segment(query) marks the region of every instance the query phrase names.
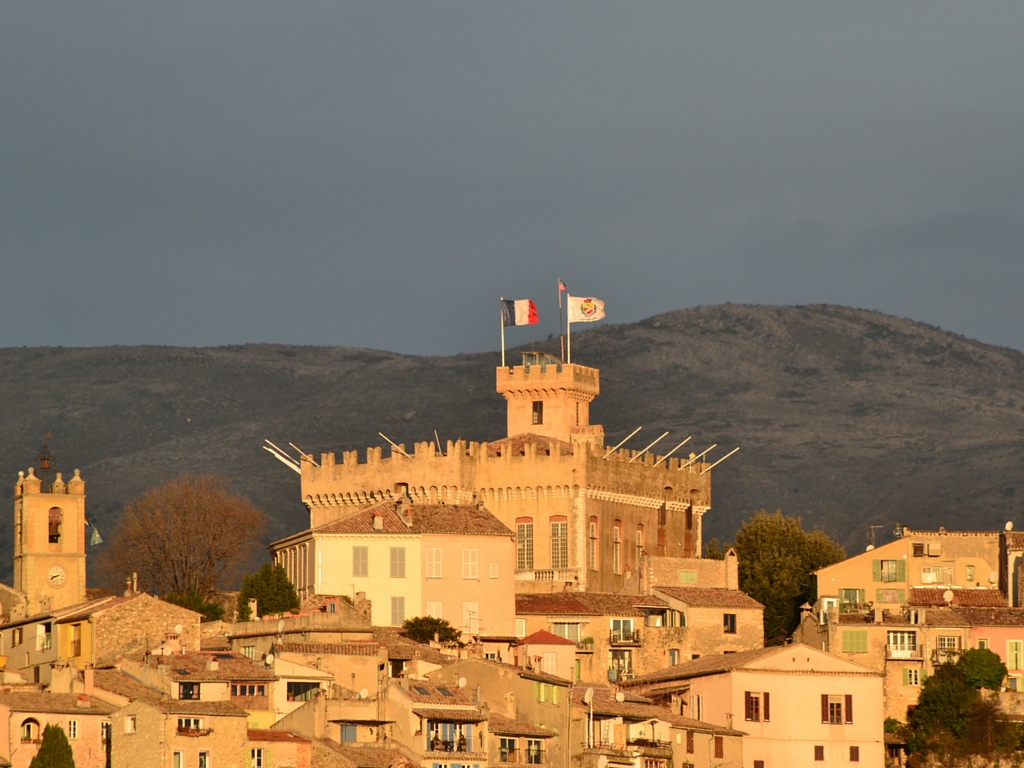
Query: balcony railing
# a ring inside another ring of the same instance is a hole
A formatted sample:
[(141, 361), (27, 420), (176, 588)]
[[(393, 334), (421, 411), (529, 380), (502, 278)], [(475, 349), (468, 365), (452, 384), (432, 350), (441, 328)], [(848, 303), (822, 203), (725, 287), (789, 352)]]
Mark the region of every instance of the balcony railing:
[(916, 647), (909, 647), (902, 645), (886, 645), (886, 658), (892, 660), (916, 660), (922, 658), (921, 649)]
[(839, 613), (843, 614), (864, 613), (868, 613), (871, 608), (871, 605), (867, 603), (860, 604), (862, 603), (841, 602), (839, 605)]
[(624, 645), (635, 646), (640, 646), (640, 630), (612, 630), (610, 633), (610, 644), (613, 646), (620, 646)]
[(202, 737), (208, 735), (213, 732), (211, 728), (177, 728), (177, 736), (192, 737)]
[(514, 578), (517, 581), (560, 581), (571, 582), (575, 580), (577, 576), (577, 569), (524, 569), (515, 571)]
[(473, 753), (474, 751), (469, 743), (449, 740), (435, 739), (427, 741), (427, 751), (432, 752), (457, 753)]
[(666, 749), (671, 750), (672, 748), (671, 742), (641, 738), (631, 738), (627, 740), (627, 745), (631, 746), (658, 749)]

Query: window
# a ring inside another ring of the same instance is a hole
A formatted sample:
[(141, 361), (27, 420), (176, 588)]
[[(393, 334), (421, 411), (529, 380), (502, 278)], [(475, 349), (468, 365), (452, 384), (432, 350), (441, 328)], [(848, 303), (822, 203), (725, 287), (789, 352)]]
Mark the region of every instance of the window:
[(669, 665), (672, 666), (679, 664), (680, 660), (680, 651), (677, 649), (669, 649)]
[(702, 696), (698, 695), (691, 695), (691, 714), (690, 716), (697, 720), (702, 720), (703, 711), (702, 706)]
[[(250, 768), (264, 768), (265, 765), (264, 760), (264, 750), (261, 748), (254, 748), (250, 750)], [(344, 744), (344, 730), (345, 726), (342, 726), (342, 732), (343, 736), (342, 741)]]
[(200, 700), (200, 686), (198, 683), (184, 682), (180, 682), (179, 685), (178, 696), (179, 700)]
[(553, 652), (545, 652), (543, 655), (543, 664), (542, 671), (547, 674), (556, 674), (557, 658), (557, 654)]
[(678, 574), (679, 583), (684, 584), (697, 584), (697, 575), (696, 571), (680, 571)]
[(754, 768), (765, 768), (763, 760), (756, 760), (753, 762)]
[(173, 768), (185, 768), (184, 763), (184, 752), (177, 751), (173, 753), (173, 760), (172, 764)]
[(22, 644), (23, 642), (23, 628), (19, 627), (12, 630), (12, 638), (11, 642), (12, 648)]
[(341, 724), (341, 733), (340, 740), (342, 744), (357, 742), (357, 726), (354, 724)]
[(23, 722), (21, 728), (21, 742), (33, 742), (40, 739), (40, 731), (38, 722), (33, 719), (28, 719)]
[(686, 731), (686, 752), (689, 754), (695, 754), (695, 739), (693, 731)]
[(101, 722), (101, 740), (104, 745), (110, 741), (112, 732), (112, 725), (109, 721)]
[(558, 636), (572, 641), (578, 643), (580, 638), (579, 624), (574, 622), (554, 622), (552, 625), (552, 633)]
[(551, 569), (564, 569), (568, 568), (568, 544), (567, 521), (559, 519), (552, 519), (550, 524), (551, 542)]
[(853, 695), (835, 695), (821, 694), (822, 724), (853, 724)]
[(136, 715), (126, 715), (124, 722), (124, 734), (131, 734), (136, 732)]
[(920, 670), (916, 668), (905, 668), (903, 671), (903, 685), (916, 686), (920, 685)]
[(527, 739), (526, 742), (525, 763), (532, 765), (538, 765), (542, 763), (541, 758), (542, 754), (541, 743), (540, 739)]
[(491, 563), (489, 567), (489, 574), (491, 579), (495, 579), (499, 578), (499, 563)]
[(231, 686), (231, 696), (266, 696), (266, 688), (264, 684), (247, 684), (233, 683)]
[(925, 547), (924, 543), (915, 543), (912, 545), (913, 549), (913, 557), (925, 557)]
[(1008, 640), (1007, 644), (1006, 667), (1011, 670), (1019, 670), (1024, 668), (1024, 641), (1016, 640)]
[(850, 746), (849, 753), (849, 758), (850, 762), (859, 762), (859, 746)]
[(48, 539), (50, 544), (59, 544), (61, 540), (62, 520), (62, 511), (58, 508), (54, 507), (49, 510), (48, 517)]
[(400, 627), (404, 624), (405, 618), (405, 601), (404, 597), (391, 597), (391, 626)]
[(864, 590), (856, 589), (839, 589), (839, 597), (840, 603), (847, 604), (863, 604), (866, 600)]
[(210, 768), (210, 760), (208, 752), (203, 751), (199, 752), (198, 759), (198, 768)]
[(745, 702), (745, 720), (753, 722), (770, 722), (770, 695), (766, 692), (754, 692), (746, 691), (744, 696)]
[(475, 634), (479, 633), (479, 602), (463, 602), (462, 607), (462, 612), (463, 616), (462, 623), (462, 628), (464, 632)]
[(917, 650), (916, 639), (916, 632), (910, 631), (887, 631), (887, 643), (889, 652), (896, 652), (896, 657), (903, 653), (908, 656)]
[(724, 758), (724, 738), (721, 736), (714, 736), (714, 754), (715, 758)]
[(588, 545), (588, 563), (590, 570), (598, 570), (597, 547), (597, 536), (598, 534), (597, 519), (592, 517), (589, 523), (589, 528), (588, 532), (589, 536)]
[(526, 636), (526, 619), (515, 619), (515, 633), (516, 637), (521, 638)]
[(255, 646), (250, 645), (248, 646), (242, 646), (241, 651), (243, 656), (251, 660), (255, 660), (256, 653)]
[(478, 556), (478, 549), (462, 549), (462, 579), (479, 579)]
[(906, 594), (905, 590), (901, 589), (886, 588), (886, 589), (876, 589), (876, 602), (881, 603), (896, 603), (900, 604), (904, 603)]
[(532, 401), (532, 425), (543, 425), (543, 401)]
[(937, 639), (937, 647), (939, 651), (956, 651), (959, 646), (959, 638), (956, 636), (939, 636)]
[(352, 550), (353, 577), (368, 577), (368, 547), (362, 546), (354, 546)]
[(906, 580), (905, 569), (905, 562), (901, 560), (872, 560), (873, 580), (877, 582), (902, 582)]
[(612, 683), (622, 679), (624, 675), (633, 675), (632, 662), (632, 650), (612, 650), (610, 653), (610, 672), (609, 678)]
[(390, 574), (391, 578), (405, 578), (405, 547), (392, 547), (390, 550)]
[(426, 615), (436, 618), (443, 618), (442, 609), (442, 603), (438, 601), (434, 602), (428, 601), (426, 604)]
[(177, 729), (179, 733), (183, 733), (200, 731), (202, 728), (202, 722), (200, 718), (194, 717), (180, 717), (178, 721)]
[(633, 618), (624, 619), (614, 618), (611, 621), (611, 642), (628, 642), (633, 640)]
[(952, 568), (947, 566), (921, 566), (921, 580), (922, 584), (952, 583)]
[(522, 570), (532, 570), (534, 566), (533, 523), (529, 518), (517, 521), (516, 529), (517, 533), (517, 569)]
[(427, 548), (426, 553), (426, 578), (442, 578), (442, 557), (440, 548)]
[(517, 762), (517, 758), (516, 754), (517, 748), (517, 739), (513, 738), (501, 737), (499, 746), (500, 753), (500, 762), (507, 763), (513, 763)]
[(737, 632), (736, 623), (736, 614), (723, 614), (723, 632), (729, 634), (734, 634)]
[(866, 630), (844, 630), (842, 633), (841, 649), (843, 653), (867, 653), (868, 649), (868, 634)]
[(814, 748), (814, 761), (825, 761), (825, 749), (823, 745), (816, 745)]
[(644, 551), (644, 530), (643, 525), (638, 525), (635, 536), (636, 559), (636, 563), (638, 567)]
[(616, 574), (622, 574), (621, 546), (621, 521), (615, 521), (613, 528), (613, 572)]
[(965, 571), (966, 569), (966, 581), (971, 582), (975, 580), (975, 566), (971, 565), (967, 565)]
[(984, 638), (979, 638), (977, 641), (977, 649), (990, 649), (990, 643), (988, 639)]

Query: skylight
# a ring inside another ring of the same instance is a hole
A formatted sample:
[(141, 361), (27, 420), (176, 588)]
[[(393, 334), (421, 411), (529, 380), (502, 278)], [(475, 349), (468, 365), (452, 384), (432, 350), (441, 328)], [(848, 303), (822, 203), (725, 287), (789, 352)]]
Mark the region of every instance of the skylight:
[(429, 691), (426, 688), (414, 686), (414, 689), (418, 694), (423, 695), (429, 695)]
[(439, 686), (438, 691), (438, 692), (445, 696), (449, 696), (449, 697), (453, 696), (452, 692), (446, 688), (440, 687)]

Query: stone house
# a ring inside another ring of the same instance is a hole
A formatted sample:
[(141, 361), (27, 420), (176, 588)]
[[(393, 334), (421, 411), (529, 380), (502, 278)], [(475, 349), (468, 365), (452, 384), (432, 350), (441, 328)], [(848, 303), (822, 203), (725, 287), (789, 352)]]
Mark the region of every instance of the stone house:
[(538, 630), (519, 641), (513, 650), (516, 665), (522, 667), (569, 680), (574, 678), (577, 643), (544, 630)]
[(480, 504), (417, 503), (403, 489), (396, 498), (364, 508), (346, 510), (350, 514), (270, 544), (274, 561), (292, 569), (309, 594), (365, 594), (372, 605), (372, 624), (379, 626), (401, 627), (405, 620), (422, 615), (445, 619), (467, 637), (483, 634), (509, 634), (513, 631), (515, 547), (513, 532)]
[[(645, 554), (661, 557), (697, 557), (701, 550), (702, 517), (711, 507), (711, 466), (702, 456), (657, 456), (649, 452), (606, 447), (603, 427), (590, 423), (589, 403), (600, 393), (600, 371), (578, 364), (565, 364), (543, 353), (524, 353), (521, 365), (498, 367), (495, 388), (507, 401), (507, 437), (491, 443), (450, 442), (444, 446), (422, 441), (409, 450), (398, 443), (385, 458), (380, 447), (370, 447), (362, 464), (356, 451), (345, 452), (339, 463), (332, 452), (301, 458), (301, 496), (310, 512), (310, 530), (328, 524), (370, 505), (399, 499), (406, 490), (417, 504), (465, 505), (480, 502), (515, 534), (515, 592), (560, 592), (566, 588), (617, 593), (634, 579)], [(284, 559), (290, 576), (299, 589), (315, 589), (315, 560), (298, 551)]]
[(247, 759), (246, 768), (311, 768), (313, 764), (313, 745), (311, 739), (290, 732), (273, 730), (248, 729), (247, 734), (246, 754)]
[(49, 725), (56, 725), (63, 729), (72, 749), (77, 768), (106, 768), (109, 764), (111, 728), (111, 717), (116, 707), (86, 694), (48, 693), (35, 690), (12, 690), (0, 692), (0, 759), (13, 768), (27, 768), (38, 751), (44, 729)]
[[(463, 691), (478, 705), (487, 704), (489, 715), (490, 742), (489, 755), (493, 764), (504, 763), (519, 765), (528, 764), (532, 754), (533, 764), (563, 768), (568, 764), (571, 742), (569, 736), (570, 680), (478, 657), (472, 657), (454, 662), (429, 674), (428, 679), (435, 685), (443, 685), (451, 689), (457, 688), (461, 680), (467, 681)], [(514, 721), (524, 726), (522, 733), (511, 733), (512, 726), (504, 721)], [(529, 729), (536, 728), (552, 737), (545, 739)], [(495, 722), (504, 724), (502, 734), (495, 730)], [(538, 739), (542, 741), (540, 745), (526, 743)]]
[[(741, 591), (734, 589), (676, 586), (655, 586), (652, 594), (664, 600), (669, 607), (671, 616), (679, 615), (685, 631), (680, 638), (652, 632), (651, 643), (658, 643), (670, 639), (674, 647), (661, 649), (663, 664), (673, 665), (685, 659), (698, 658), (703, 655), (750, 650), (762, 647), (764, 635), (763, 614), (764, 606)], [(657, 658), (659, 648), (646, 648), (648, 658)]]
[(760, 768), (783, 765), (810, 765), (822, 761), (832, 764), (861, 763), (882, 768), (884, 761), (883, 723), (884, 719), (883, 674), (865, 666), (842, 659), (806, 645), (794, 644), (728, 654), (703, 657), (631, 680), (623, 685), (655, 699), (683, 705), (690, 718), (743, 730), (743, 764)]
[(393, 721), (389, 726), (391, 738), (419, 756), (421, 768), (451, 768), (454, 764), (471, 765), (486, 768), (488, 764), (488, 744), (487, 715), (467, 697), (462, 688), (403, 678), (388, 687), (388, 719)]

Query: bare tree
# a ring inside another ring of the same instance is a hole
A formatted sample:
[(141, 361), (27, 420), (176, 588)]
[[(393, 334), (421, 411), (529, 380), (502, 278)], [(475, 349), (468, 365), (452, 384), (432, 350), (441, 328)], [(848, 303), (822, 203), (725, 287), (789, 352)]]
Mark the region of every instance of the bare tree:
[(139, 576), (140, 588), (160, 594), (186, 594), (194, 590), (205, 599), (217, 588), (243, 571), (258, 547), (265, 528), (265, 515), (246, 498), (227, 492), (228, 481), (221, 477), (184, 475), (153, 488), (128, 504), (103, 556), (100, 568), (112, 584), (121, 583), (134, 572)]

